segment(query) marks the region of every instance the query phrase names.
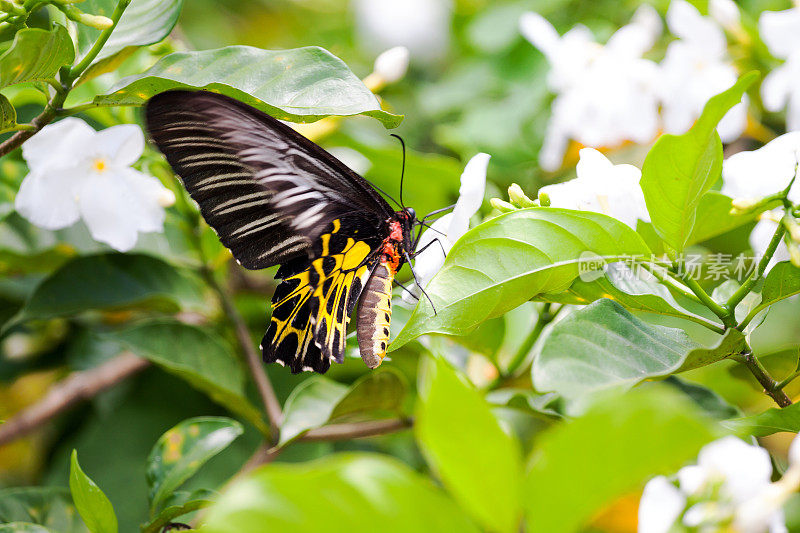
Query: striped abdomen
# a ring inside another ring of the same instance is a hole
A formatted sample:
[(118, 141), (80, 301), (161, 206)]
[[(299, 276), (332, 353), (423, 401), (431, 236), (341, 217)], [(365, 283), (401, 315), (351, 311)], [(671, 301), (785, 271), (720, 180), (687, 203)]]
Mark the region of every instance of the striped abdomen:
[(385, 356), (389, 340), (389, 336), (391, 316), (391, 307), (392, 285), (394, 273), (389, 263), (382, 260), (378, 265), (368, 280), (360, 298), (357, 319), (357, 338), (361, 356), (366, 365), (370, 368), (375, 368), (379, 366)]

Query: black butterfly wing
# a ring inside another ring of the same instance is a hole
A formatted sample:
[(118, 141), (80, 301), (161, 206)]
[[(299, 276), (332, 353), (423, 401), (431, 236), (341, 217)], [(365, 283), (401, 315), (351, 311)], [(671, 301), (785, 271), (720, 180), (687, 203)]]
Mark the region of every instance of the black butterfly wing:
[(392, 215), (392, 209), (371, 185), (326, 151), (274, 118), (232, 98), (205, 91), (170, 91), (154, 96), (146, 105), (146, 123), (149, 134), (198, 204), (205, 219), (215, 230), (223, 243), (244, 267), (252, 269), (266, 268), (312, 252), (312, 245), (332, 221), (346, 216), (357, 216), (378, 226)]
[(243, 267), (255, 269), (281, 264), (276, 277), (283, 279), (273, 297), (272, 319), (261, 346), (267, 362), (279, 361), (295, 372), (310, 370), (325, 373), (332, 360), (343, 362), (347, 324), (360, 293), (380, 257), (379, 250), (387, 231), (387, 220), (393, 217), (392, 209), (370, 184), (318, 146), (274, 118), (231, 98), (208, 92), (172, 91), (153, 97), (146, 106), (148, 132), (200, 207), (202, 214)]

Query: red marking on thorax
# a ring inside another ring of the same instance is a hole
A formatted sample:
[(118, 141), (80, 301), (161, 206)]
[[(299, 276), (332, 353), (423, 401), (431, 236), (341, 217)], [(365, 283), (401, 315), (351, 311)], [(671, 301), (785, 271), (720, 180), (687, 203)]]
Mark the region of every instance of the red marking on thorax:
[(390, 235), (384, 240), (382, 250), (382, 262), (386, 263), (392, 273), (396, 273), (399, 267), (401, 257), (398, 249), (403, 240), (403, 232), (400, 223), (396, 221), (390, 221)]

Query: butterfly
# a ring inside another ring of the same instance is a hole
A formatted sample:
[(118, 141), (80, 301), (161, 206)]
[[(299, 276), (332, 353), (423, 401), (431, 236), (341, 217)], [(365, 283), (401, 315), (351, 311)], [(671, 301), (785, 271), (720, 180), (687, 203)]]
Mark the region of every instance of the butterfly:
[(326, 373), (333, 361), (343, 363), (349, 318), (358, 304), (356, 332), (360, 354), (367, 366), (375, 369), (386, 356), (391, 318), (392, 281), (403, 263), (411, 262), (419, 237), (412, 232), (420, 223), (413, 209), (402, 206), (396, 211), (371, 184), (325, 150), (275, 118), (237, 100), (212, 92), (173, 90), (156, 95), (146, 103), (145, 117), (148, 133), (199, 207), (202, 215), (241, 266), (250, 269), (261, 269), (280, 264), (275, 277), (281, 280), (272, 297), (272, 317), (261, 344), (264, 360), (288, 366), (292, 372), (311, 371)]

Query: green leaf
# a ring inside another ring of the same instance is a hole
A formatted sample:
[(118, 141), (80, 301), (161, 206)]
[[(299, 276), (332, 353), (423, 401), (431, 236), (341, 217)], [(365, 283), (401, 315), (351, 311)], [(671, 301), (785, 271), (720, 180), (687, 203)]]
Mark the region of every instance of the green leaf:
[(663, 381), (663, 383), (673, 386), (692, 400), (705, 413), (714, 419), (723, 420), (742, 415), (740, 408), (730, 404), (715, 392), (701, 385), (681, 379), (675, 376), (670, 376)]
[(243, 432), (243, 426), (234, 420), (222, 417), (198, 417), (184, 420), (161, 436), (153, 448), (147, 460), (146, 478), (148, 483), (151, 514), (155, 514), (169, 496), (200, 469), (206, 462), (224, 449)]
[(110, 339), (122, 343), (134, 353), (151, 361), (166, 371), (186, 380), (189, 384), (208, 395), (211, 399), (247, 420), (265, 434), (269, 432), (260, 411), (250, 403), (245, 394), (245, 374), (241, 363), (228, 343), (219, 337), (203, 329), (182, 323), (167, 321), (153, 321), (108, 335)]
[[(137, 47), (158, 43), (170, 33), (178, 20), (184, 0), (133, 0), (126, 9), (110, 36), (91, 66), (81, 77), (83, 81), (114, 69), (121, 60), (128, 57)], [(117, 4), (117, 0), (84, 0), (79, 8), (86, 13), (98, 14), (110, 17)], [(79, 57), (85, 56), (101, 32), (97, 29), (78, 24)]]
[(110, 253), (78, 257), (68, 262), (42, 281), (30, 297), (21, 311), (9, 324), (17, 324), (29, 320), (69, 316), (89, 310), (110, 310), (126, 308), (155, 308), (166, 311), (178, 311), (183, 303), (199, 306), (203, 301), (200, 284), (183, 272), (161, 260), (147, 255)]
[(754, 72), (741, 77), (736, 84), (724, 92), (710, 99), (696, 123), (688, 132), (682, 135), (663, 134), (648, 153), (643, 165), (641, 185), (654, 229), (665, 242), (678, 253), (684, 249), (694, 229), (698, 206), (702, 197), (720, 177), (722, 166), (722, 144), (716, 131), (717, 124), (732, 107), (740, 102), (745, 91), (758, 78), (758, 74)]
[[(0, 523), (7, 523), (24, 522), (38, 525), (60, 533), (84, 533), (88, 531), (78, 515), (68, 490), (55, 487), (26, 487), (24, 488), (13, 488), (0, 490)], [(23, 528), (21, 531), (31, 531)]]
[[(661, 315), (679, 317), (705, 325), (712, 322), (706, 318), (690, 311), (680, 304), (665, 286), (659, 283), (650, 275), (640, 269), (636, 271), (626, 267), (619, 263), (611, 263), (607, 267), (603, 276), (593, 281), (584, 281), (578, 278), (565, 293), (553, 297), (548, 295), (547, 299), (567, 303), (587, 304), (602, 298), (614, 300), (628, 309), (642, 311)], [(565, 300), (565, 297), (574, 296), (574, 300)]]
[(488, 392), (485, 400), (494, 406), (502, 406), (518, 410), (539, 416), (543, 416), (547, 418), (563, 418), (562, 413), (558, 410), (558, 405), (560, 397), (555, 393), (538, 393), (534, 391), (526, 389), (503, 388)]
[(617, 303), (607, 299), (602, 299), (574, 312), (555, 324), (546, 339), (537, 347), (532, 372), (535, 389), (541, 391), (554, 391), (571, 401), (607, 389), (627, 389), (646, 379), (663, 377), (676, 372), (704, 365), (721, 359), (733, 353), (733, 347), (744, 338), (739, 332), (729, 332), (716, 347), (708, 349), (699, 346), (680, 329), (649, 325), (632, 315)]
[(746, 342), (745, 335), (734, 329), (729, 329), (725, 333), (713, 346), (708, 348), (700, 347), (692, 349), (685, 357), (680, 367), (676, 372), (682, 372), (708, 365), (726, 358), (733, 354), (740, 353), (745, 346)]
[(404, 377), (393, 369), (382, 368), (362, 376), (350, 387), (341, 384), (321, 376), (314, 376), (304, 381), (293, 390), (286, 402), (284, 409), (284, 419), (281, 429), (279, 445), (283, 445), (299, 437), (311, 429), (323, 426), (334, 420), (387, 412), (400, 413), (407, 386)]
[(659, 474), (672, 475), (686, 462), (695, 457), (702, 446), (719, 436), (713, 425), (701, 415), (693, 404), (678, 393), (660, 386), (654, 386), (633, 391), (607, 400), (591, 408), (585, 415), (566, 424), (556, 426), (538, 438), (538, 447), (532, 452), (533, 463), (525, 484), (524, 500), (528, 533), (564, 533), (577, 531), (607, 504), (622, 496), (638, 489), (650, 478)]
[(111, 503), (101, 489), (84, 473), (79, 464), (77, 454), (77, 450), (73, 450), (71, 457), (69, 483), (71, 494), (76, 507), (91, 533), (117, 533), (118, 529), (117, 518)]
[(172, 89), (201, 88), (230, 96), (268, 113), (278, 119), (299, 122), (312, 122), (328, 116), (366, 115), (378, 119), (387, 127), (396, 127), (403, 117), (382, 111), (377, 99), (338, 57), (319, 47), (309, 47), (275, 51), (243, 46), (230, 46), (213, 50), (174, 53), (164, 57), (146, 72), (123, 79), (106, 94), (95, 97), (94, 102), (100, 105), (142, 105), (155, 94)]
[(8, 99), (0, 93), (0, 133), (13, 130), (17, 123), (16, 120), (16, 110)]
[(765, 205), (760, 209), (743, 214), (731, 214), (732, 204), (732, 198), (713, 190), (705, 193), (700, 199), (696, 214), (696, 218), (693, 230), (688, 240), (687, 245), (699, 243), (733, 230), (755, 220), (760, 213), (780, 204), (780, 202)]
[(192, 500), (180, 505), (174, 505), (167, 507), (161, 511), (150, 521), (141, 527), (141, 533), (161, 533), (165, 526), (174, 521), (174, 519), (184, 515), (207, 507), (213, 503), (209, 500)]
[(784, 408), (771, 408), (759, 414), (730, 420), (722, 423), (727, 427), (735, 431), (745, 434), (761, 437), (780, 432), (788, 432), (795, 433), (800, 432), (800, 403), (795, 403)]
[(394, 459), (372, 454), (353, 453), (332, 455), (316, 461), (297, 464), (269, 464), (231, 486), (208, 511), (203, 530), (208, 533), (261, 533), (265, 531), (290, 531), (294, 533), (317, 533), (331, 530), (332, 526), (351, 533), (406, 533), (416, 531), (457, 531), (461, 533), (475, 533), (479, 531), (449, 497), (427, 479)]
[(600, 255), (608, 262), (633, 255), (649, 255), (649, 250), (639, 235), (623, 223), (601, 214), (550, 208), (531, 208), (504, 214), (483, 223), (467, 232), (451, 249), (443, 267), (426, 288), (435, 305), (436, 313), (426, 298), (421, 299), (408, 322), (390, 347), (392, 351), (420, 335), (434, 332), (461, 335), (469, 333), (484, 321), (498, 316), (543, 293), (556, 293), (566, 290), (579, 275), (579, 264), (589, 255)]
[(425, 382), (421, 387), (414, 428), (417, 440), (426, 458), (445, 486), (463, 508), (488, 530), (508, 532), (519, 531), (522, 463), (518, 443), (501, 428), (489, 405), (479, 392), (453, 369), (442, 357), (427, 361)]
[(62, 66), (71, 64), (74, 59), (74, 51), (71, 39), (66, 29), (59, 25), (55, 25), (53, 30), (49, 31), (33, 28), (26, 28), (18, 31), (10, 48), (0, 55), (0, 88), (23, 82), (43, 82), (53, 78)]
[(764, 282), (761, 292), (761, 301), (757, 308), (757, 312), (793, 295), (800, 293), (800, 269), (794, 266), (789, 261), (776, 264), (769, 272)]

